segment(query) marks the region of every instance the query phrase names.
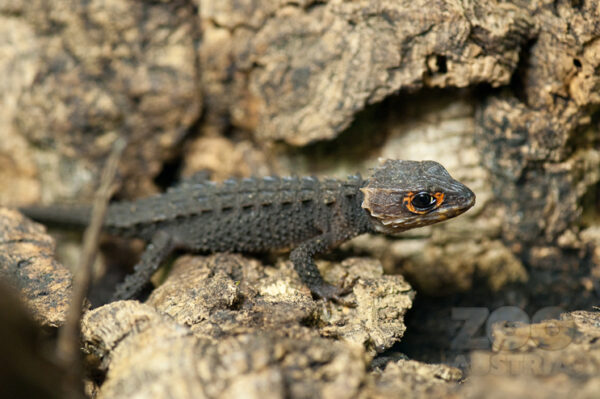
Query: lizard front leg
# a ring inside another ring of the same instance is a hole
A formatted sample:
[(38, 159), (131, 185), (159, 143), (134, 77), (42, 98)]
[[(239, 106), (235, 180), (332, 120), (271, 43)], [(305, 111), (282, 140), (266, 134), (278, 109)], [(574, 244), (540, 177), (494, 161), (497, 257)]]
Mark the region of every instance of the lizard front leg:
[(336, 246), (342, 240), (333, 233), (329, 232), (320, 235), (304, 242), (294, 249), (290, 254), (290, 259), (292, 262), (295, 270), (298, 274), (303, 283), (307, 285), (314, 296), (328, 300), (331, 300), (344, 305), (353, 306), (353, 304), (345, 301), (340, 297), (350, 292), (352, 286), (343, 288), (337, 287), (325, 282), (314, 262), (314, 255), (325, 252)]
[(112, 301), (130, 299), (134, 298), (141, 292), (144, 285), (150, 281), (151, 276), (159, 267), (162, 262), (176, 247), (175, 241), (171, 235), (164, 231), (159, 231), (154, 234), (152, 239), (147, 245), (145, 251), (142, 255), (141, 260), (134, 266), (134, 273), (127, 276), (123, 282), (116, 289)]

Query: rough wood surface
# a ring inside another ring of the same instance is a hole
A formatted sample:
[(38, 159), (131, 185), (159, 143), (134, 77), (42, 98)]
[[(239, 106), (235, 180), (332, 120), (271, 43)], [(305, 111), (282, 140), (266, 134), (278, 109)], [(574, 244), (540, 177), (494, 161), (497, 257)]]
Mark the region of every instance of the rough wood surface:
[(422, 365), (416, 362), (400, 362), (388, 365), (385, 371), (368, 374), (366, 368), (369, 358), (361, 346), (319, 337), (318, 334), (303, 338), (287, 337), (275, 328), (265, 331), (221, 336), (218, 340), (203, 338), (147, 305), (128, 301), (112, 303), (88, 313), (83, 320), (83, 337), (86, 350), (104, 369), (110, 365), (106, 378), (98, 393), (98, 397), (107, 398), (129, 396), (141, 398), (149, 397), (208, 398), (267, 397), (324, 398), (379, 397), (387, 393), (411, 392), (418, 385), (420, 390), (440, 392), (460, 377), (460, 371), (448, 367)]
[(530, 10), (508, 3), (433, 1), (332, 1), (320, 2), (307, 0), (298, 3), (261, 1), (240, 3), (236, 1), (213, 2), (200, 1), (205, 42), (201, 50), (204, 84), (207, 89), (207, 103), (217, 111), (230, 111), (233, 124), (252, 129), (259, 140), (283, 140), (296, 145), (303, 145), (315, 140), (331, 139), (350, 125), (357, 111), (400, 90), (413, 90), (425, 87), (462, 87), (485, 82), (495, 87), (508, 84), (518, 62), (521, 47), (535, 31)]
[(189, 328), (179, 325), (168, 316), (159, 314), (152, 307), (134, 302), (117, 302), (88, 313), (83, 322), (84, 340), (87, 350), (105, 363), (110, 356), (110, 368), (99, 393), (99, 397), (166, 397), (190, 398), (235, 397), (243, 393), (246, 398), (281, 397), (287, 391), (294, 397), (311, 397), (329, 392), (325, 397), (333, 397), (336, 391), (346, 398), (355, 394), (365, 373), (366, 357), (359, 347), (336, 343), (317, 337), (307, 340), (298, 340), (283, 337), (275, 333), (249, 334), (227, 337), (216, 342), (194, 336)]
[(473, 378), (465, 384), (459, 392), (466, 398), (501, 398), (505, 397), (528, 398), (568, 397), (573, 398), (592, 398), (597, 396), (600, 388), (600, 378), (598, 372), (598, 361), (600, 354), (600, 313), (579, 311), (562, 315), (561, 320), (554, 320), (515, 328), (511, 326), (497, 326), (494, 336), (495, 351), (491, 352), (476, 351), (472, 355)]
[[(250, 397), (463, 397), (594, 397), (597, 393), (597, 313), (572, 312), (574, 342), (554, 355), (533, 343), (508, 353), (504, 365), (526, 360), (532, 368), (511, 374), (502, 368), (475, 375), (471, 366), (501, 352), (484, 351), (457, 353), (451, 346), (462, 324), (452, 316), (452, 308), (513, 306), (531, 314), (548, 304), (569, 310), (589, 309), (600, 301), (600, 118), (600, 10), (596, 0), (428, 1), (335, 0), (269, 1), (95, 1), (63, 0), (51, 3), (18, 1), (0, 4), (0, 187), (0, 204), (20, 205), (65, 198), (90, 199), (105, 154), (116, 136), (126, 136), (131, 144), (121, 167), (121, 197), (141, 196), (204, 169), (215, 179), (272, 174), (344, 175), (368, 171), (380, 157), (438, 160), (477, 193), (477, 206), (459, 220), (404, 234), (401, 238), (364, 237), (349, 244), (320, 264), (324, 271), (361, 277), (353, 293), (359, 304), (358, 309), (323, 308), (298, 284), (288, 264), (235, 256), (179, 258), (166, 282), (154, 291), (146, 305), (130, 302), (109, 305), (89, 312), (83, 325), (87, 349), (98, 362), (89, 369), (107, 375), (88, 382), (101, 397), (138, 393), (140, 397), (232, 397), (243, 393)], [(65, 296), (51, 296), (68, 290), (68, 274), (51, 259), (51, 241), (35, 226), (8, 210), (2, 210), (0, 270), (13, 276), (44, 324), (58, 326)], [(402, 278), (382, 275), (379, 260), (386, 273), (401, 273), (419, 294), (405, 320), (413, 293)], [(436, 366), (379, 353), (401, 339), (392, 349)], [(467, 381), (459, 385), (460, 373), (450, 365), (461, 366)], [(496, 329), (498, 342), (513, 342)]]
[(343, 275), (350, 279), (360, 277), (353, 291), (358, 306), (354, 309), (314, 301), (289, 264), (283, 263), (277, 268), (267, 267), (237, 255), (216, 255), (209, 257), (184, 256), (177, 261), (167, 281), (155, 290), (144, 305), (131, 301), (116, 302), (87, 313), (82, 324), (85, 350), (94, 358), (98, 368), (107, 372), (106, 378), (99, 390), (100, 397), (224, 397), (239, 397), (242, 393), (248, 397), (281, 397), (287, 393), (293, 397), (355, 397), (366, 380), (366, 366), (370, 355), (389, 349), (404, 333), (403, 316), (412, 303), (413, 292), (400, 276), (382, 276), (382, 267), (375, 262), (362, 259), (350, 259), (342, 265), (334, 264), (324, 266), (325, 278)]
[(56, 327), (62, 324), (65, 320), (71, 294), (72, 277), (70, 272), (54, 259), (54, 241), (46, 233), (44, 227), (25, 218), (19, 212), (0, 207), (0, 277), (18, 289), (22, 298), (33, 315), (36, 321), (45, 326)]
[[(122, 164), (121, 173), (125, 179), (125, 191), (132, 195), (155, 190), (152, 179), (160, 172), (161, 166), (199, 115), (201, 106), (197, 83), (196, 56), (194, 46), (198, 31), (193, 6), (186, 2), (93, 1), (61, 0), (51, 5), (41, 1), (16, 1), (0, 5), (0, 25), (8, 58), (2, 57), (0, 74), (16, 78), (11, 84), (4, 84), (3, 104), (9, 104), (3, 119), (9, 127), (0, 131), (5, 164), (18, 166), (22, 171), (18, 178), (20, 186), (31, 185), (31, 175), (37, 176), (43, 186), (43, 198), (48, 202), (83, 194), (89, 196), (93, 193), (102, 163), (117, 135), (124, 135), (130, 144), (125, 154), (128, 162)], [(2, 203), (23, 201), (7, 192), (0, 199)], [(7, 180), (15, 174), (10, 168), (2, 168), (0, 175)]]
[(278, 268), (269, 267), (237, 255), (216, 255), (209, 257), (182, 257), (175, 264), (166, 282), (154, 290), (147, 302), (158, 310), (172, 316), (177, 322), (189, 326), (198, 337), (219, 340), (228, 336), (259, 331), (272, 331), (285, 336), (307, 339), (322, 335), (354, 343), (366, 348), (371, 354), (383, 352), (399, 340), (404, 332), (403, 318), (405, 313), (411, 306), (414, 293), (401, 276), (383, 276), (381, 266), (378, 262), (357, 258), (349, 259), (340, 264), (321, 264), (325, 280), (337, 281), (358, 279), (349, 298), (356, 300), (357, 308), (350, 308), (315, 302), (306, 288), (300, 281), (289, 262), (281, 263)]
[(390, 360), (382, 369), (377, 369), (372, 372), (367, 387), (360, 393), (359, 398), (372, 398), (376, 399), (395, 398), (440, 398), (449, 397), (456, 382), (460, 381), (463, 376), (460, 370), (450, 366), (435, 364), (425, 364), (411, 359)]
[(33, 320), (30, 313), (23, 304), (18, 291), (0, 277), (0, 358), (4, 360), (0, 365), (0, 398), (28, 398), (53, 399), (66, 398), (79, 399), (84, 398), (81, 381), (72, 381), (66, 378), (65, 369), (60, 366), (53, 350), (52, 337), (44, 333)]

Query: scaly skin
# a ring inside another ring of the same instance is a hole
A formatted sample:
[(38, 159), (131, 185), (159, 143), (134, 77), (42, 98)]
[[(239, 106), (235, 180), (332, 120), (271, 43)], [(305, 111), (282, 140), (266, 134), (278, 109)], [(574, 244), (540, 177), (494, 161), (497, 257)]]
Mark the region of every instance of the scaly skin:
[[(423, 162), (388, 160), (376, 169), (371, 177), (365, 180), (353, 175), (345, 181), (270, 177), (262, 179), (229, 180), (220, 185), (208, 182), (200, 183), (186, 183), (163, 194), (130, 202), (123, 202), (111, 204), (103, 227), (110, 233), (121, 236), (141, 238), (149, 243), (135, 271), (117, 288), (113, 300), (134, 298), (167, 256), (175, 249), (184, 249), (202, 253), (225, 252), (261, 252), (292, 247), (290, 258), (298, 275), (316, 297), (344, 303), (341, 296), (349, 291), (349, 287), (339, 288), (325, 282), (314, 264), (314, 256), (327, 251), (356, 236), (368, 232), (395, 234), (408, 229), (438, 222), (462, 214), (474, 204), (475, 196), (467, 187), (451, 178), (442, 166), (432, 160)], [(86, 206), (52, 206), (44, 208), (31, 207), (23, 210), (27, 215), (44, 222), (78, 225), (87, 225), (91, 209)]]

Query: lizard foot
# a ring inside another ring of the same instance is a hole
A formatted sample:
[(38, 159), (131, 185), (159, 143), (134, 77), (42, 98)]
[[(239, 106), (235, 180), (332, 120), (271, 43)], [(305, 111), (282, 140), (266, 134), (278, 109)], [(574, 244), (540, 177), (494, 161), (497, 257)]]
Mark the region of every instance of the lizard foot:
[(328, 301), (332, 301), (341, 305), (349, 307), (355, 307), (357, 306), (355, 302), (342, 299), (342, 296), (346, 295), (352, 292), (352, 290), (358, 279), (359, 278), (355, 278), (348, 284), (342, 287), (338, 287), (324, 282), (320, 284), (310, 287), (311, 293), (316, 297)]

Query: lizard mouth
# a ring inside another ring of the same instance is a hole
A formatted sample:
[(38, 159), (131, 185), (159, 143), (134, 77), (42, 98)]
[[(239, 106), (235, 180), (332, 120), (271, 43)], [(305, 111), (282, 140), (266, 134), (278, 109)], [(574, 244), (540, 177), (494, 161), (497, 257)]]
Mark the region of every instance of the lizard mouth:
[(455, 205), (440, 208), (437, 211), (438, 216), (442, 216), (446, 219), (454, 217), (459, 215), (465, 212), (469, 209), (475, 205), (476, 200), (476, 196), (472, 191), (467, 189), (469, 191), (464, 195), (456, 197)]

